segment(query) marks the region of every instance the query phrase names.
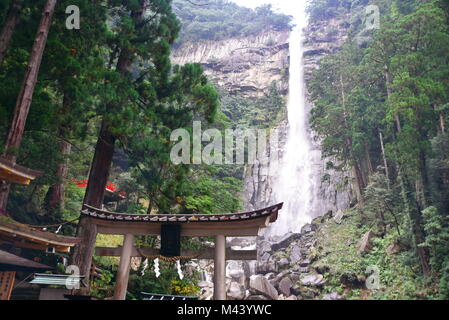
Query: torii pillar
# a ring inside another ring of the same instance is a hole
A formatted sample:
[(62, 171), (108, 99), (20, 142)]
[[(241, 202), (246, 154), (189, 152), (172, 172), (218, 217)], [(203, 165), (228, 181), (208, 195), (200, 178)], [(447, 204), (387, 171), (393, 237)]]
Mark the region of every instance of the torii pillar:
[(223, 235), (217, 235), (215, 241), (214, 278), (214, 300), (226, 300), (226, 280), (225, 276), (226, 258), (226, 237)]
[(129, 277), (130, 269), (131, 256), (132, 252), (134, 239), (134, 235), (130, 234), (125, 234), (124, 240), (121, 254), (120, 259), (119, 267), (117, 275), (116, 284), (114, 295), (114, 300), (126, 300), (126, 295)]

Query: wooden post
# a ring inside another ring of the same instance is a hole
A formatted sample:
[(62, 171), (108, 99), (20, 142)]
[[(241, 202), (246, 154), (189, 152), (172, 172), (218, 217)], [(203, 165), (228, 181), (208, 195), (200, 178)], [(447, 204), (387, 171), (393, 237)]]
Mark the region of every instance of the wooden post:
[(226, 253), (226, 237), (221, 235), (217, 236), (216, 235), (215, 248), (214, 273), (214, 300), (226, 300), (226, 282), (225, 275)]
[(0, 272), (0, 300), (10, 300), (12, 290), (14, 285), (16, 271), (7, 271), (5, 272)]
[(126, 295), (128, 283), (130, 266), (132, 249), (133, 249), (134, 236), (131, 234), (127, 234), (124, 238), (122, 253), (120, 259), (119, 269), (117, 274), (115, 290), (114, 296), (114, 300), (126, 300)]

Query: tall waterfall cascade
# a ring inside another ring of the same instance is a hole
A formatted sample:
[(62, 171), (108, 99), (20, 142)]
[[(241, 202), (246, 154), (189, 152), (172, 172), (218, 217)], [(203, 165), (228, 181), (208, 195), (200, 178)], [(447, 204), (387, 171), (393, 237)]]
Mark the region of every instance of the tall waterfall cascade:
[(315, 213), (319, 206), (319, 202), (317, 198), (317, 188), (320, 181), (320, 170), (313, 164), (320, 163), (321, 157), (319, 150), (313, 144), (312, 134), (309, 128), (309, 113), (310, 109), (306, 99), (306, 87), (304, 79), (304, 62), (303, 55), (304, 51), (303, 42), (304, 36), (303, 31), (307, 24), (304, 2), (301, 12), (296, 12), (295, 21), (296, 25), (291, 33), (290, 40), (289, 94), (287, 108), (288, 119), (287, 136), (283, 154), (280, 160), (278, 173), (274, 178), (272, 187), (273, 197), (276, 202), (284, 202), (284, 207), (277, 222), (267, 230), (265, 235), (269, 237), (281, 236), (289, 232), (296, 233), (300, 231), (302, 226), (311, 222), (317, 214)]
[[(288, 96), (286, 118), (275, 129), (278, 138), (270, 140), (267, 152), (270, 156), (268, 163), (261, 161), (246, 167), (245, 174), (245, 206), (248, 211), (263, 208), (283, 201), (284, 207), (280, 212), (278, 221), (265, 230), (260, 236), (265, 239), (281, 237), (288, 233), (300, 233), (302, 227), (317, 217), (325, 215), (329, 211), (335, 212), (349, 208), (352, 199), (351, 178), (347, 172), (336, 171), (327, 166), (329, 162), (336, 163), (335, 159), (323, 158), (319, 140), (310, 126), (310, 112), (313, 106), (308, 99), (308, 93), (306, 84), (316, 66), (320, 57), (313, 53), (319, 49), (319, 45), (312, 36), (306, 12), (306, 1), (284, 1), (281, 9), (284, 13), (293, 14), (295, 27), (282, 41), (288, 44), (287, 58), (282, 62), (284, 66), (289, 63), (289, 79), (285, 86), (288, 91)], [(268, 71), (263, 69), (262, 74)]]

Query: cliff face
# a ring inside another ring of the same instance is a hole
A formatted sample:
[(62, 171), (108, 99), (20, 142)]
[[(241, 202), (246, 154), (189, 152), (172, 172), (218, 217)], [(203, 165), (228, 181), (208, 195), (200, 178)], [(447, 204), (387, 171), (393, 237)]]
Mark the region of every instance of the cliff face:
[(186, 43), (173, 51), (172, 60), (174, 64), (199, 63), (204, 67), (206, 73), (222, 89), (234, 95), (241, 95), (245, 97), (260, 97), (266, 94), (271, 84), (276, 81), (281, 93), (286, 94), (288, 90), (288, 83), (285, 69), (288, 64), (288, 31), (276, 32), (262, 32), (259, 36), (226, 39), (221, 41), (205, 41), (198, 43)]
[(349, 20), (349, 15), (338, 19), (334, 18), (326, 21), (316, 21), (310, 22), (308, 26), (305, 30), (304, 54), (305, 74), (306, 81), (310, 80), (311, 73), (318, 67), (318, 63), (325, 55), (336, 53), (341, 47), (348, 37), (348, 31), (350, 24), (346, 22)]
[[(289, 48), (290, 31), (283, 31), (279, 32), (269, 31), (250, 37), (233, 38), (220, 41), (204, 41), (197, 43), (186, 43), (172, 52), (172, 60), (174, 64), (200, 63), (211, 80), (223, 91), (230, 95), (249, 100), (267, 96), (272, 83), (276, 82), (280, 95), (287, 101), (288, 92)], [(314, 212), (308, 213), (312, 217), (323, 215), (330, 210), (335, 211), (349, 207), (351, 196), (345, 176), (325, 170), (327, 160), (321, 159), (319, 142), (314, 142), (312, 159), (316, 180), (314, 195), (315, 199)], [(318, 62), (322, 57), (339, 49), (345, 39), (346, 27), (339, 19), (328, 22), (310, 24), (306, 31), (305, 50), (304, 54), (305, 64), (305, 80), (309, 79)], [(260, 164), (246, 166), (244, 174), (244, 197), (246, 209), (250, 210), (272, 205), (275, 201), (272, 187), (278, 168), (269, 163), (264, 165)], [(278, 146), (269, 146), (269, 152), (275, 152), (282, 158), (289, 123), (284, 119), (275, 124), (280, 140)], [(325, 176), (329, 178), (325, 180), (320, 179)]]

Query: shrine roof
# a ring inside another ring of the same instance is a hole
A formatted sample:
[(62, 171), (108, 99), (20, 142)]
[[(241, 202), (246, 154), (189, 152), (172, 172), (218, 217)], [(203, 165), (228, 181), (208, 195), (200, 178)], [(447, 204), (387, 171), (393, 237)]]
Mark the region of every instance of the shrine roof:
[(0, 180), (4, 180), (10, 182), (19, 184), (28, 185), (30, 181), (35, 179), (43, 175), (43, 173), (39, 171), (29, 169), (22, 166), (16, 164), (0, 156)]
[(216, 214), (187, 214), (183, 215), (175, 214), (131, 214), (110, 212), (85, 205), (83, 206), (82, 215), (93, 218), (107, 221), (128, 222), (165, 223), (214, 223), (219, 222), (224, 223), (240, 221), (249, 221), (262, 218), (270, 218), (269, 222), (274, 223), (278, 217), (278, 212), (282, 209), (283, 203), (281, 203), (270, 207), (258, 210), (238, 213)]
[(81, 241), (81, 239), (77, 238), (58, 235), (35, 227), (32, 227), (12, 221), (5, 221), (3, 219), (0, 223), (0, 242), (7, 242), (19, 247), (35, 249), (40, 250), (44, 250), (52, 246), (57, 252), (69, 252), (71, 248)]
[(21, 257), (2, 250), (0, 250), (0, 271), (26, 271), (30, 272), (41, 271), (47, 271), (55, 268)]

